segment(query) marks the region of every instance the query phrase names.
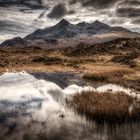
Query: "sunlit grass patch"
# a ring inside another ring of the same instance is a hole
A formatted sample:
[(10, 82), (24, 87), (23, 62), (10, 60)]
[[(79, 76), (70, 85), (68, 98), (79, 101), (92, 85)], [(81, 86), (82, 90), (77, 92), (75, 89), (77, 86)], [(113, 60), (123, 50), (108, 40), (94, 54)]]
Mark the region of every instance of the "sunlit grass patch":
[(90, 73), (85, 74), (83, 77), (85, 79), (92, 80), (96, 81), (94, 80), (100, 81), (104, 81), (114, 83), (118, 83), (123, 80), (123, 76), (127, 75), (133, 72), (131, 70), (126, 68), (127, 69), (119, 68), (121, 69), (117, 68), (119, 69), (115, 68), (117, 69), (112, 69), (109, 67), (106, 71), (106, 68), (103, 68), (103, 70), (100, 70), (100, 69), (94, 72), (94, 71)]

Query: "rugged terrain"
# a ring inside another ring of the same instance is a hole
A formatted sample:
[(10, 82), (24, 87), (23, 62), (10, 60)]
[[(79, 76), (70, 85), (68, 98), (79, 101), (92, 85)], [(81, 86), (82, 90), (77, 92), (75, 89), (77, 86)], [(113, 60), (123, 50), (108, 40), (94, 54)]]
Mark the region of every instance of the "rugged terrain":
[(85, 23), (85, 22), (74, 25), (64, 19), (54, 26), (40, 30), (40, 29), (29, 35), (24, 38), (19, 37), (9, 40), (4, 41), (0, 46), (0, 72), (11, 71), (21, 71), (23, 70), (29, 72), (42, 72), (46, 73), (51, 72), (70, 72), (78, 74), (85, 79), (92, 82), (98, 82), (114, 83), (122, 85), (140, 91), (140, 34), (132, 32), (128, 30), (121, 27), (111, 27), (105, 24), (98, 21), (91, 23)]
[(0, 72), (11, 71), (20, 71), (24, 70), (30, 72), (71, 72), (76, 73), (82, 75), (86, 79), (93, 81), (99, 81), (111, 83), (115, 83), (136, 89), (140, 91), (139, 85), (140, 83), (140, 38), (119, 38), (105, 43), (103, 43), (90, 45), (82, 42), (75, 47), (64, 48), (54, 49), (49, 50), (45, 48), (42, 48), (38, 46), (33, 47), (13, 48), (0, 48)]

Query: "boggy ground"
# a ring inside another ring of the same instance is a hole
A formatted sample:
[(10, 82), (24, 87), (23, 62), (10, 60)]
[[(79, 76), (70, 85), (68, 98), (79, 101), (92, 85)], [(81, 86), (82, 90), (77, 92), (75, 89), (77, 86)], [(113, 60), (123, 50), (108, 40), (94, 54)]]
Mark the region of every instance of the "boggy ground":
[(54, 50), (48, 50), (44, 48), (40, 48), (39, 46), (35, 46), (22, 48), (0, 48), (0, 72), (11, 71), (21, 71), (23, 70), (29, 72), (46, 72), (44, 73), (53, 72), (71, 72), (82, 75), (85, 79), (93, 81), (101, 81), (109, 83), (114, 83), (122, 85), (126, 87), (129, 87), (138, 91), (140, 91), (140, 38), (120, 38), (109, 42), (93, 45), (89, 45), (82, 42), (77, 45), (74, 49), (73, 47)]
[(125, 93), (121, 92), (116, 93), (106, 92), (101, 93), (96, 91), (84, 91), (81, 93), (75, 94), (71, 100), (67, 101), (68, 105), (70, 105), (70, 107), (74, 108), (78, 114), (86, 115), (87, 118), (96, 121), (96, 123), (105, 123), (103, 122), (112, 123), (125, 123), (139, 121), (140, 119), (140, 101), (136, 98), (134, 98), (130, 96)]

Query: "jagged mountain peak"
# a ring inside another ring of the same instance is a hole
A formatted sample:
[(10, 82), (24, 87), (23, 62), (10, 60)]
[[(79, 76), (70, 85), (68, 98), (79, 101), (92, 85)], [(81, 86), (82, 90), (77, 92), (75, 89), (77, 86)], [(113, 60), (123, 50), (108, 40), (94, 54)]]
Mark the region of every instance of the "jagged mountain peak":
[(80, 26), (84, 26), (88, 24), (87, 22), (81, 22), (76, 25)]
[(71, 24), (71, 23), (66, 20), (67, 19), (63, 19), (57, 24), (55, 25), (61, 27), (59, 26), (64, 27), (65, 27)]
[(92, 23), (101, 24), (105, 24), (103, 23), (98, 20), (96, 20)]
[(110, 27), (108, 25), (98, 20), (95, 20), (92, 24), (91, 22), (92, 25), (97, 26), (105, 26)]

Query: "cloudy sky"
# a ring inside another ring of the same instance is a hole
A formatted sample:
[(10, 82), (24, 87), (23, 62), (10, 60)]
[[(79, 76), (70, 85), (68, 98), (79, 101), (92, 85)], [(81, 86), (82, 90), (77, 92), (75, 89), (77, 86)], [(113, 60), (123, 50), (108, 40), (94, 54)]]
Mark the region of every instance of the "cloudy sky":
[(22, 36), (22, 37), (30, 33), (36, 29), (39, 28), (44, 28), (55, 24), (61, 20), (63, 18), (67, 19), (68, 20), (73, 23), (76, 23), (84, 21), (88, 22), (92, 22), (96, 20), (100, 20), (100, 21), (110, 25), (113, 26), (122, 26), (131, 30), (134, 31), (140, 32), (140, 0), (0, 0), (0, 42), (5, 41), (3, 40), (8, 39), (17, 36)]

